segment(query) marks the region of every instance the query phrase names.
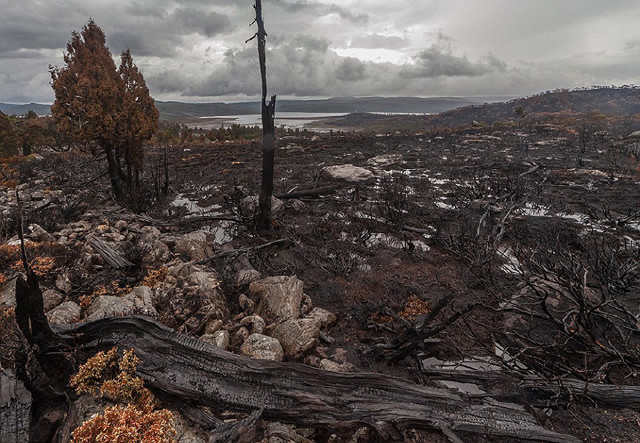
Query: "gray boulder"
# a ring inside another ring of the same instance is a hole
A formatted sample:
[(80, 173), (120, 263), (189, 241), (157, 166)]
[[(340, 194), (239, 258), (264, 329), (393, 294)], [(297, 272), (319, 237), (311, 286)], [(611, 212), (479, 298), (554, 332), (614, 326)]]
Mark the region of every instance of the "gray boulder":
[(295, 276), (276, 276), (259, 280), (251, 283), (249, 287), (249, 294), (258, 298), (259, 302), (256, 314), (262, 317), (268, 324), (273, 323), (279, 323), (291, 319), (297, 319), (300, 315), (300, 307), (303, 297), (303, 282)]
[(0, 307), (6, 308), (9, 307), (15, 307), (16, 305), (15, 295), (16, 283), (17, 278), (13, 278), (7, 282), (0, 292)]
[(206, 233), (202, 231), (195, 231), (184, 235), (176, 240), (175, 248), (175, 252), (193, 261), (203, 260), (212, 254), (213, 251), (207, 239)]
[(136, 288), (124, 297), (106, 296), (97, 297), (86, 311), (86, 320), (91, 321), (112, 316), (140, 315), (146, 315), (155, 318), (158, 314), (152, 303), (152, 295), (153, 291), (148, 286), (141, 286)]
[(289, 320), (277, 326), (271, 335), (280, 342), (287, 357), (295, 359), (302, 357), (306, 353), (312, 350), (317, 344), (320, 331), (320, 320), (313, 318), (302, 318), (304, 319)]
[(229, 347), (230, 341), (230, 333), (226, 330), (219, 330), (211, 334), (205, 334), (200, 337), (201, 340), (220, 348), (225, 350)]
[(357, 183), (366, 181), (372, 178), (375, 175), (367, 169), (349, 164), (328, 166), (320, 170), (320, 176), (326, 179), (341, 181), (352, 183)]
[(244, 342), (241, 347), (242, 353), (247, 356), (258, 359), (277, 361), (282, 361), (283, 357), (283, 348), (277, 339), (260, 334), (251, 334)]
[(308, 318), (314, 318), (320, 321), (321, 327), (326, 328), (336, 322), (336, 315), (331, 312), (321, 308), (315, 307), (307, 315)]
[(47, 318), (50, 323), (54, 324), (65, 325), (69, 325), (79, 321), (81, 316), (82, 311), (80, 307), (76, 302), (68, 301), (63, 303), (46, 313)]
[(43, 298), (44, 310), (45, 312), (49, 311), (53, 309), (62, 303), (64, 299), (64, 295), (58, 291), (53, 289), (48, 289), (43, 292)]

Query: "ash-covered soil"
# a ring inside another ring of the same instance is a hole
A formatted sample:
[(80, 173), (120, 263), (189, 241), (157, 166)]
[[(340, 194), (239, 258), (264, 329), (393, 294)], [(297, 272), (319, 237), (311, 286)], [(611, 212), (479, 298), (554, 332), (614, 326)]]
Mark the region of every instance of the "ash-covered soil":
[[(490, 357), (496, 365), (521, 375), (535, 373), (548, 380), (577, 379), (594, 383), (637, 385), (640, 272), (637, 267), (640, 222), (637, 143), (626, 127), (609, 126), (580, 139), (580, 128), (563, 125), (540, 125), (401, 133), (340, 133), (278, 137), (275, 168), (273, 230), (261, 233), (255, 227), (250, 196), (258, 194), (262, 161), (259, 142), (174, 146), (167, 148), (171, 193), (167, 200), (137, 215), (111, 202), (106, 181), (99, 179), (102, 164), (85, 156), (44, 154), (23, 169), (21, 192), (26, 195), (26, 226), (37, 224), (46, 232), (29, 233), (42, 254), (57, 261), (43, 276), (44, 287), (60, 293), (59, 303), (74, 302), (82, 309), (72, 321), (84, 320), (96, 298), (147, 285), (154, 291), (151, 304), (161, 322), (196, 337), (227, 329), (232, 352), (242, 352), (244, 327), (249, 332), (248, 285), (237, 275), (297, 276), (314, 305), (336, 314), (336, 324), (323, 330), (316, 345), (294, 359), (310, 365), (349, 371), (373, 371), (412, 379), (419, 383), (439, 384), (421, 370), (421, 361), (457, 361)], [(611, 409), (578, 395), (570, 396), (560, 390), (544, 395), (546, 403), (521, 401), (546, 427), (590, 441), (640, 441), (637, 410)], [(392, 360), (393, 349), (386, 347), (415, 321), (429, 315), (445, 297), (448, 301), (430, 325), (443, 327), (402, 357)], [(197, 275), (218, 281), (224, 306), (213, 317), (191, 300), (180, 306), (180, 290), (196, 284)], [(15, 215), (12, 191), (4, 188), (3, 255), (7, 282), (14, 276)], [(90, 237), (102, 239), (135, 265), (130, 269), (114, 270), (86, 245)], [(162, 176), (161, 160), (165, 149), (155, 146), (146, 160), (146, 169)], [(414, 441), (438, 441), (439, 435), (424, 434)], [(461, 435), (465, 441), (494, 441), (475, 436)], [(10, 365), (10, 349), (5, 349), (3, 365)], [(279, 240), (273, 247), (258, 247)]]

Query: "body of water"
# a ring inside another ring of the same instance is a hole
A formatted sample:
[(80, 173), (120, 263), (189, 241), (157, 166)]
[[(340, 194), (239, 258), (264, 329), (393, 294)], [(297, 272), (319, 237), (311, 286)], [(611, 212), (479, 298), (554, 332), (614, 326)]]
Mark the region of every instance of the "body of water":
[[(347, 115), (347, 113), (313, 113), (291, 112), (276, 112), (275, 126), (279, 127), (283, 126), (291, 129), (308, 127), (309, 128), (313, 127), (312, 123), (321, 119), (331, 117), (337, 117)], [(191, 123), (187, 126), (205, 129), (218, 128), (221, 126), (228, 127), (235, 123), (245, 126), (261, 126), (261, 114), (248, 114), (246, 115), (222, 116), (208, 116), (200, 118), (201, 122)]]

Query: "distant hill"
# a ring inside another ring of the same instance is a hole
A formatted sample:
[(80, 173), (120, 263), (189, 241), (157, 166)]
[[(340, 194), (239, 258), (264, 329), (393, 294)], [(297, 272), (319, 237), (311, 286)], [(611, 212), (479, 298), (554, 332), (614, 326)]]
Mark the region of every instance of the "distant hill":
[(519, 119), (515, 111), (519, 106), (527, 117), (540, 118), (561, 114), (580, 116), (586, 116), (596, 113), (603, 114), (607, 116), (628, 116), (640, 114), (640, 88), (635, 87), (595, 87), (588, 89), (550, 91), (530, 97), (513, 99), (507, 102), (473, 105), (451, 110), (427, 118), (429, 124), (439, 126), (455, 126), (469, 124), (474, 121), (491, 124), (499, 120)]
[(50, 108), (51, 104), (28, 103), (30, 104), (16, 104), (0, 103), (0, 111), (8, 115), (18, 115), (16, 116), (25, 115), (29, 110), (33, 111), (40, 116), (49, 115), (51, 114)]
[[(311, 100), (281, 100), (277, 102), (276, 112), (334, 113), (378, 112), (389, 113), (411, 113), (428, 114), (441, 112), (486, 101), (482, 98), (437, 97), (433, 98), (401, 97), (364, 97), (360, 98), (348, 97), (336, 97), (327, 99)], [(162, 119), (171, 120), (186, 118), (209, 116), (255, 114), (260, 113), (260, 102), (230, 103), (188, 103), (155, 101)]]
[[(334, 98), (311, 100), (278, 100), (275, 112), (334, 113), (399, 113), (432, 114), (489, 101), (495, 101), (495, 98), (437, 97), (429, 98), (407, 97), (334, 97)], [(159, 101), (155, 102), (160, 112), (160, 118), (164, 120), (177, 120), (210, 116), (260, 114), (260, 102), (225, 103), (221, 102), (205, 103), (189, 103), (174, 101)], [(39, 115), (50, 115), (50, 105), (34, 103), (26, 104), (14, 104), (0, 103), (0, 110), (8, 115), (24, 115), (31, 109)]]

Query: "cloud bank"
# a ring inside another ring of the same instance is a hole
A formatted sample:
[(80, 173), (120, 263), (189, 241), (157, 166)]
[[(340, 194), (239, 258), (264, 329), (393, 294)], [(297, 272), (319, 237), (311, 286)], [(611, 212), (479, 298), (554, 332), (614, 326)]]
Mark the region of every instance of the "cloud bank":
[[(561, 87), (635, 83), (640, 67), (640, 6), (632, 2), (607, 3), (591, 0), (516, 2), (505, 0), (466, 2), (462, 0), (411, 0), (397, 4), (379, 0), (264, 0), (264, 13), (268, 36), (267, 68), (270, 92), (285, 97), (369, 96), (524, 95)], [(92, 17), (105, 32), (114, 57), (129, 47), (155, 98), (191, 101), (209, 101), (254, 99), (261, 93), (255, 41), (246, 43), (256, 30), (248, 26), (253, 19), (253, 3), (233, 0), (75, 0), (56, 2), (0, 0), (0, 102), (51, 102), (54, 97), (49, 85), (48, 65), (63, 65), (62, 55), (72, 30), (80, 30)]]

